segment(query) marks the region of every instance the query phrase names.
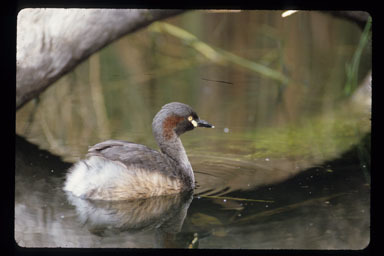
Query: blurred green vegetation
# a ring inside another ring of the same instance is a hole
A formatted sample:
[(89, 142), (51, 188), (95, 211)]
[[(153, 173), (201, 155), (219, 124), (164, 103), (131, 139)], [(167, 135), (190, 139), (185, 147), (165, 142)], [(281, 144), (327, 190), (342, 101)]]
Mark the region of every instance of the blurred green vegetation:
[(347, 80), (345, 86), (344, 91), (346, 95), (351, 95), (352, 92), (357, 88), (358, 84), (358, 79), (360, 60), (364, 51), (363, 51), (367, 46), (367, 45), (371, 38), (371, 26), (372, 20), (370, 17), (363, 31), (355, 52), (349, 64), (348, 62), (346, 66), (346, 70)]
[[(151, 132), (151, 120), (164, 103), (178, 101), (191, 104), (201, 117), (218, 127), (214, 131), (198, 130), (182, 136), (188, 152), (194, 153), (201, 149), (216, 155), (224, 155), (228, 152), (237, 159), (254, 159), (260, 157), (291, 157), (315, 155), (329, 157), (344, 150), (361, 138), (358, 118), (350, 115), (339, 114), (340, 107), (349, 101), (342, 96), (350, 78), (358, 84), (363, 78), (358, 74), (365, 74), (370, 68), (370, 49), (365, 42), (366, 30), (362, 33), (355, 24), (318, 12), (300, 12), (283, 19), (280, 11), (243, 11), (236, 13), (211, 13), (203, 11), (191, 11), (182, 15), (155, 23), (133, 34), (128, 35), (101, 50), (44, 92), (39, 99), (28, 104), (16, 113), (16, 132), (32, 141), (70, 161), (78, 160), (86, 151), (88, 146), (109, 138), (129, 140), (156, 148)], [(345, 75), (345, 66), (351, 59), (349, 73)]]
[(214, 49), (214, 48), (198, 39), (197, 37), (182, 29), (173, 25), (163, 22), (155, 22), (149, 27), (150, 31), (153, 31), (161, 33), (167, 33), (178, 38), (182, 40), (187, 44), (191, 46), (198, 52), (206, 58), (212, 63), (220, 65), (228, 65), (228, 62), (233, 63), (240, 66), (260, 74), (266, 77), (286, 84), (286, 83), (290, 82), (288, 78), (279, 72), (269, 68), (266, 66), (256, 62), (248, 60), (237, 55), (224, 50), (219, 48)]

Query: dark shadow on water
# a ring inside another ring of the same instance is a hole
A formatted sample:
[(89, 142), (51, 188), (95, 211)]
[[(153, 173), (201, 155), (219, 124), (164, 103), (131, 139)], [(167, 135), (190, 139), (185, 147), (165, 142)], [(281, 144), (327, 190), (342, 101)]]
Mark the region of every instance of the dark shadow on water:
[[(197, 232), (205, 233), (209, 232), (209, 236), (199, 242), (205, 248), (217, 248), (224, 243), (227, 248), (244, 248), (267, 249), (274, 248), (297, 249), (364, 249), (370, 242), (370, 165), (369, 160), (371, 135), (367, 134), (359, 144), (343, 154), (338, 158), (308, 169), (280, 183), (267, 185), (251, 190), (235, 191), (215, 198), (202, 196), (195, 199), (189, 210), (189, 217), (184, 225), (186, 230), (193, 229)], [(243, 199), (269, 200), (274, 202), (259, 202)], [(199, 225), (195, 220), (202, 222), (206, 221), (205, 225)]]
[[(61, 189), (66, 171), (70, 164), (28, 142), (23, 138), (16, 135), (15, 220), (15, 239), (19, 245), (30, 247), (153, 247), (226, 248), (246, 248), (269, 249), (273, 248), (326, 249), (362, 249), (369, 243), (370, 237), (370, 142), (370, 134), (367, 134), (359, 145), (346, 152), (339, 158), (308, 169), (280, 183), (262, 186), (252, 190), (239, 190), (215, 197), (211, 197), (184, 195), (126, 202), (93, 202), (67, 196)], [(266, 200), (271, 202), (246, 201), (242, 199)]]
[(66, 162), (62, 161), (60, 157), (56, 156), (45, 150), (40, 149), (39, 147), (29, 142), (20, 136), (16, 135), (15, 138), (15, 160), (16, 172), (19, 174), (43, 177), (47, 177), (52, 176), (58, 177), (65, 174), (67, 169), (72, 165)]

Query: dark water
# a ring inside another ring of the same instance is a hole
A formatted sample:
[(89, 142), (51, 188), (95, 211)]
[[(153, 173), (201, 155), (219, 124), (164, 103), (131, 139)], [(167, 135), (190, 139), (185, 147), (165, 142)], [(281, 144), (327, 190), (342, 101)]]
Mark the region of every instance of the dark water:
[[(16, 170), (15, 227), (16, 240), (20, 246), (37, 247), (123, 247), (189, 248), (255, 248), (259, 249), (282, 248), (300, 248), (304, 249), (337, 248), (359, 249), (364, 247), (369, 243), (370, 211), (370, 190), (358, 160), (358, 150), (354, 148), (344, 154), (341, 158), (307, 170), (280, 183), (242, 191), (236, 191), (219, 196), (214, 193), (207, 193), (164, 197), (152, 199), (115, 203), (93, 202), (72, 197), (61, 190), (64, 175), (69, 165), (60, 161), (57, 157), (30, 144), (21, 138), (17, 138)], [(196, 177), (198, 183), (205, 178), (198, 170)], [(231, 171), (222, 167), (222, 171)]]
[[(355, 81), (346, 72), (346, 67), (351, 67), (363, 35), (356, 25), (319, 12), (302, 12), (283, 19), (279, 11), (248, 11), (237, 13), (213, 13), (194, 11), (156, 24), (119, 40), (93, 56), (46, 91), (39, 99), (24, 106), (16, 115), (16, 129), (15, 240), (22, 247), (93, 247), (192, 248), (313, 249), (361, 249), (369, 244), (370, 234), (370, 92), (364, 84), (365, 78), (371, 67), (369, 45), (364, 45)], [(181, 137), (194, 170), (198, 186), (194, 194), (181, 195), (118, 203), (86, 201), (65, 194), (62, 189), (65, 174), (71, 163), (83, 157), (89, 145), (111, 138), (132, 141), (156, 148), (151, 132), (151, 120), (163, 104), (177, 100), (191, 105), (202, 118), (214, 124), (216, 129), (197, 129)], [(197, 39), (192, 42), (174, 26), (193, 34)], [(348, 92), (351, 81), (362, 87)], [(274, 70), (259, 70), (260, 64)]]

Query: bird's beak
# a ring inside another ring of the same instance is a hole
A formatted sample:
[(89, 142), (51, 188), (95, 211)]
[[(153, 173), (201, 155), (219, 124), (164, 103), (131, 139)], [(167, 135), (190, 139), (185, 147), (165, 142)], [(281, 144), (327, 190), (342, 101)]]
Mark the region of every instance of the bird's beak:
[(197, 123), (197, 127), (213, 128), (215, 127), (215, 126), (211, 124), (204, 120), (198, 120)]

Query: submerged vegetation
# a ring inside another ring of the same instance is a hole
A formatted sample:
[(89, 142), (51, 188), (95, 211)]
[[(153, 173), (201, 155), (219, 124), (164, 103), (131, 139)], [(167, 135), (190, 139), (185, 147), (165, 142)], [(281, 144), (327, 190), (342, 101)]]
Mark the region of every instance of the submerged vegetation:
[(357, 113), (351, 113), (344, 107), (329, 115), (311, 117), (298, 122), (281, 127), (275, 128), (261, 129), (249, 134), (247, 137), (254, 142), (253, 146), (255, 152), (247, 157), (254, 158), (260, 158), (269, 157), (273, 158), (288, 157), (316, 158), (320, 160), (331, 159), (336, 157), (353, 146), (358, 144), (365, 134), (370, 131), (370, 121), (368, 116)]

